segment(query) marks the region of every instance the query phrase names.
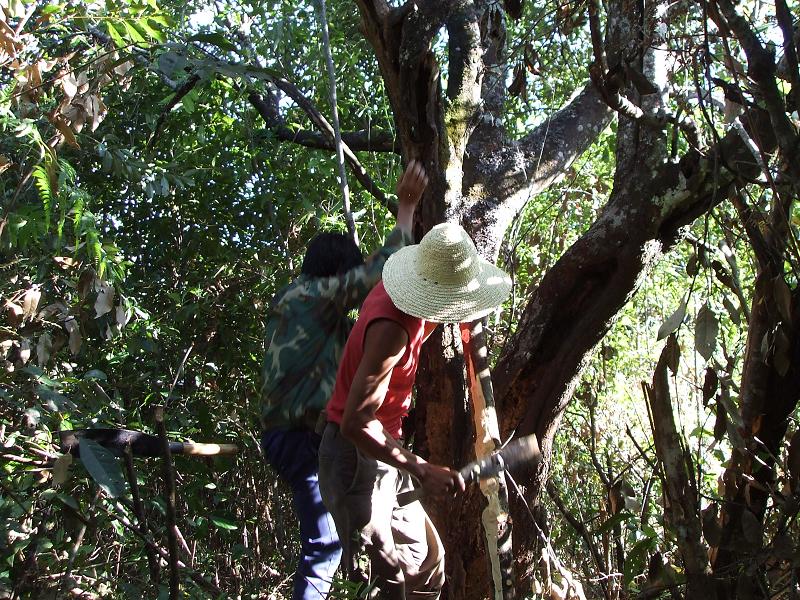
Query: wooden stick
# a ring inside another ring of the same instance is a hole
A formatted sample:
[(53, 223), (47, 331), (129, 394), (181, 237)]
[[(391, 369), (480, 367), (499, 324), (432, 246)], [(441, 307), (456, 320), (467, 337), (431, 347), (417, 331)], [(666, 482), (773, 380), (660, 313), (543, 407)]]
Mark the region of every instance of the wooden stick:
[[(148, 548), (152, 549), (158, 556), (165, 560), (169, 561), (169, 556), (168, 552), (159, 546), (144, 532), (138, 527), (132, 523), (123, 515), (118, 512), (113, 512), (107, 509), (103, 509), (109, 516), (119, 521), (125, 528), (129, 530), (142, 540)], [(215, 598), (224, 596), (223, 592), (220, 588), (204, 578), (181, 561), (177, 561), (177, 566), (185, 571), (189, 578), (200, 587), (212, 593)]]
[[(132, 454), (130, 445), (126, 445), (124, 453), (126, 472), (132, 493), (133, 505), (133, 511), (136, 516), (138, 524), (143, 530), (147, 530), (146, 518), (139, 490), (138, 483), (134, 468)], [(151, 578), (157, 590), (160, 580), (160, 566), (155, 551), (146, 544), (145, 547)]]
[(175, 505), (176, 495), (175, 476), (169, 442), (164, 421), (164, 406), (156, 406), (155, 415), (156, 428), (162, 443), (162, 456), (163, 476), (165, 488), (164, 496), (166, 507), (167, 537), (169, 556), (170, 575), (169, 596), (170, 600), (178, 600), (180, 593), (180, 581), (178, 567), (178, 541), (176, 533), (176, 514)]

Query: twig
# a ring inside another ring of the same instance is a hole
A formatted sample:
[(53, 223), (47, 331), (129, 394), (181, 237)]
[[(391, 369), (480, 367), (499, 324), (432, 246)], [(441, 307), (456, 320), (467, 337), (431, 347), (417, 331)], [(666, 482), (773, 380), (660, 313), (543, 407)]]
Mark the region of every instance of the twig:
[(180, 592), (180, 582), (178, 568), (178, 542), (176, 532), (176, 514), (175, 503), (176, 495), (174, 470), (164, 420), (164, 406), (156, 406), (155, 411), (155, 419), (157, 431), (162, 444), (162, 468), (165, 488), (164, 497), (166, 508), (166, 517), (170, 575), (170, 600), (178, 600)]
[[(113, 513), (104, 507), (100, 507), (107, 515), (119, 521), (124, 527), (132, 532), (144, 542), (146, 546), (156, 553), (162, 560), (169, 561), (169, 553), (158, 545), (144, 532), (130, 521), (116, 509)], [(223, 591), (220, 588), (209, 581), (180, 561), (178, 561), (177, 566), (184, 571), (188, 577), (200, 587), (214, 594), (214, 597), (224, 597)]]
[[(561, 514), (571, 525), (584, 541), (592, 556), (599, 573), (603, 573), (605, 569), (602, 557), (592, 539), (585, 525), (569, 512), (564, 504), (553, 483), (549, 480), (546, 486), (546, 490), (551, 499)], [(608, 600), (612, 598), (606, 579), (609, 576), (605, 576), (598, 580), (601, 585), (604, 597)]]
[[(70, 577), (73, 566), (79, 549), (82, 544), (89, 522), (84, 520), (79, 529), (70, 553), (68, 564), (65, 570), (55, 594), (54, 599), (59, 598), (64, 584)], [(98, 488), (87, 510), (87, 516), (91, 518), (91, 512), (97, 503), (102, 493), (102, 488)]]
[(317, 12), (319, 27), (322, 34), (322, 44), (327, 66), (329, 85), (329, 94), (334, 134), (334, 140), (339, 178), (339, 182), (342, 193), (343, 209), (348, 230), (356, 245), (360, 244), (350, 204), (350, 197), (345, 164), (342, 139), (338, 111), (335, 69), (331, 53), (325, 0), (317, 0)]
[[(139, 490), (138, 482), (134, 468), (130, 444), (125, 446), (124, 455), (126, 472), (131, 490), (133, 502), (133, 511), (136, 516), (139, 526), (145, 530), (147, 529), (146, 518)], [(151, 578), (157, 589), (160, 580), (160, 569), (158, 560), (153, 549), (146, 545), (146, 552)]]
[(200, 81), (200, 77), (196, 74), (191, 74), (186, 80), (176, 91), (172, 99), (170, 100), (161, 113), (151, 136), (146, 145), (148, 149), (152, 147), (157, 139), (165, 122), (167, 116), (173, 109), (196, 85)]

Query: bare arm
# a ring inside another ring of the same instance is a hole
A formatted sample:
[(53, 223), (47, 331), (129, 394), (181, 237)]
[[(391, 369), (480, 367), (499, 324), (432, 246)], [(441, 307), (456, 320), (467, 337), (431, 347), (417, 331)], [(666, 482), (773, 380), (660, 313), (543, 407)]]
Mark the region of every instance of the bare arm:
[(403, 355), (408, 337), (404, 329), (397, 323), (387, 320), (378, 320), (369, 326), (365, 335), (363, 358), (355, 374), (346, 403), (341, 424), (341, 433), (365, 453), (381, 461), (408, 472), (417, 478), (428, 493), (442, 495), (464, 489), (464, 481), (457, 472), (449, 468), (431, 464), (402, 447), (383, 427), (375, 415), (385, 398), (393, 368)]

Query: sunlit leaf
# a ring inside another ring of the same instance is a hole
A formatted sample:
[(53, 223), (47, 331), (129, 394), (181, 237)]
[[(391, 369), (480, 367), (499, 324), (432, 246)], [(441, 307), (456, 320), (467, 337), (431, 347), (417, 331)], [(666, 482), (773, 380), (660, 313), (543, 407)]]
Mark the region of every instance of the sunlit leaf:
[(686, 313), (686, 302), (684, 299), (679, 306), (661, 326), (658, 331), (657, 336), (658, 341), (675, 332), (684, 320)]

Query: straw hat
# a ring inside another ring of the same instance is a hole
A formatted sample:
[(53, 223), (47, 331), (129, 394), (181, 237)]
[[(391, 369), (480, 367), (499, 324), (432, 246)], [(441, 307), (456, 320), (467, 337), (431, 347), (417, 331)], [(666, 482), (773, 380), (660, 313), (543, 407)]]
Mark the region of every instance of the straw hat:
[(503, 302), (510, 293), (511, 281), (507, 274), (479, 256), (474, 244), (464, 229), (453, 223), (443, 223), (432, 228), (423, 238), (420, 244), (405, 247), (393, 254), (384, 265), (383, 274), (384, 287), (397, 308), (412, 316), (437, 322), (468, 322), (486, 315)]

